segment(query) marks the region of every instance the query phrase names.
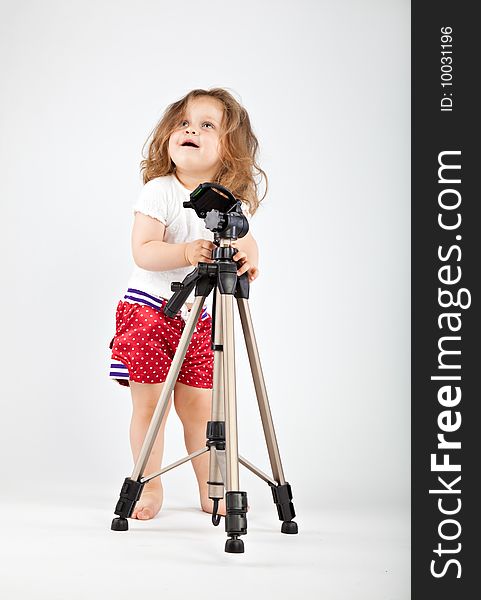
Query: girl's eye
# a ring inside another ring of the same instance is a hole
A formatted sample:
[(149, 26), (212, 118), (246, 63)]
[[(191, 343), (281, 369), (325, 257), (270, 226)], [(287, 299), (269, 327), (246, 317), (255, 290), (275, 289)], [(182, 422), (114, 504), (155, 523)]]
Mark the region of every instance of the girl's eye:
[[(203, 125), (208, 125), (212, 128), (214, 127), (212, 123), (208, 122), (204, 122)], [(181, 126), (184, 127), (188, 122), (187, 120), (183, 120), (181, 123)]]

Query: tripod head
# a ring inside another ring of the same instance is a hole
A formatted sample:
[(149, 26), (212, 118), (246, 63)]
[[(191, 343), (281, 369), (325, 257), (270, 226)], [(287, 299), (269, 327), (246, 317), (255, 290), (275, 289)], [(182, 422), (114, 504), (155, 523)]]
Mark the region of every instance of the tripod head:
[(230, 190), (219, 184), (207, 182), (199, 185), (190, 195), (190, 200), (183, 203), (184, 208), (190, 208), (194, 209), (198, 217), (204, 219), (206, 228), (214, 233), (214, 242), (217, 247), (213, 252), (214, 264), (200, 262), (196, 268), (186, 276), (182, 282), (172, 282), (171, 289), (174, 293), (164, 308), (164, 313), (170, 317), (174, 317), (193, 289), (196, 288), (196, 295), (208, 295), (218, 280), (223, 289), (230, 289), (232, 294), (237, 288), (244, 297), (248, 298), (248, 292), (249, 284), (246, 272), (239, 279), (241, 283), (237, 285), (238, 277), (236, 273), (237, 268), (232, 258), (237, 252), (236, 248), (231, 245), (231, 241), (245, 236), (249, 229), (249, 224), (241, 209), (241, 201), (236, 199)]
[(206, 228), (214, 233), (214, 242), (218, 244), (221, 239), (236, 239), (244, 237), (248, 233), (249, 227), (248, 222), (241, 209), (241, 201), (237, 200), (229, 190), (220, 184), (207, 182), (199, 185), (190, 195), (190, 200), (183, 203), (184, 208), (190, 208), (194, 209), (198, 217), (204, 219)]

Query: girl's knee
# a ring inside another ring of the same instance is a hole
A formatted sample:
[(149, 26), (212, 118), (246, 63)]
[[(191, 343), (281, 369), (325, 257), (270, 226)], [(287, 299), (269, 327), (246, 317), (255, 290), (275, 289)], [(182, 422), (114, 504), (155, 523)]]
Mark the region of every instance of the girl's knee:
[[(153, 416), (156, 406), (147, 405), (145, 406), (138, 406), (133, 408), (133, 417), (142, 421), (149, 422), (152, 420)], [(171, 404), (169, 401), (163, 420), (164, 423), (170, 411)]]
[[(140, 419), (147, 420), (151, 420), (158, 403), (158, 399), (142, 399), (134, 401), (133, 406), (133, 415)], [(164, 417), (164, 422), (171, 409), (172, 397), (168, 402), (166, 411)]]
[(182, 422), (191, 422), (202, 421), (210, 418), (211, 403), (212, 397), (212, 389), (195, 388), (190, 386), (184, 386), (180, 388), (176, 387), (174, 395), (174, 403), (175, 409)]
[[(160, 398), (164, 383), (156, 384), (142, 384), (134, 382), (131, 382), (131, 393), (133, 406), (134, 410), (153, 412)], [(170, 405), (171, 398), (168, 403)]]

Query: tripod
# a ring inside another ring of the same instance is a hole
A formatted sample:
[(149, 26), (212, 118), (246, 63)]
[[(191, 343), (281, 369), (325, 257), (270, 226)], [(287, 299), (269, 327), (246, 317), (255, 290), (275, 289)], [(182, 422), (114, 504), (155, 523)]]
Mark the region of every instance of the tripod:
[[(281, 533), (292, 534), (298, 533), (297, 523), (292, 520), (295, 516), (291, 488), (284, 476), (248, 304), (249, 286), (247, 272), (238, 277), (236, 262), (232, 259), (238, 250), (231, 245), (231, 239), (217, 236), (212, 263), (200, 263), (181, 283), (175, 282), (170, 286), (175, 292), (163, 309), (167, 316), (174, 317), (195, 285), (195, 299), (137, 460), (131, 475), (124, 480), (114, 513), (119, 516), (112, 521), (111, 530), (128, 531), (128, 520), (146, 482), (206, 452), (210, 452), (208, 491), (213, 503), (212, 523), (218, 525), (221, 517), (217, 513), (219, 500), (225, 496), (226, 513), (225, 520), (226, 541), (225, 551), (231, 553), (244, 553), (244, 544), (239, 536), (247, 534), (247, 493), (239, 489), (239, 462), (270, 486), (279, 517), (282, 522)], [(206, 446), (150, 475), (143, 474), (168, 405), (169, 400), (205, 300), (215, 287), (213, 310), (212, 343), (214, 354), (213, 389), (211, 419), (207, 424)], [(272, 478), (238, 454), (233, 299), (236, 298), (272, 471)]]

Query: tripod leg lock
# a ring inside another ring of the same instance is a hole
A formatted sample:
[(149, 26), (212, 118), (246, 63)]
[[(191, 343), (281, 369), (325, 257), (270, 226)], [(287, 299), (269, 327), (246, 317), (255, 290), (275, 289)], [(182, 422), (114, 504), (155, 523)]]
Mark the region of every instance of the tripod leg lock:
[(130, 478), (126, 478), (122, 486), (119, 499), (116, 506), (114, 513), (123, 518), (127, 518), (132, 514), (133, 508), (140, 497), (145, 483), (133, 480)]
[(280, 520), (285, 522), (290, 521), (296, 516), (292, 500), (292, 493), (290, 484), (286, 482), (285, 484), (275, 486), (270, 483), (274, 502), (276, 506)]
[(239, 491), (230, 491), (225, 494), (226, 513), (225, 522), (225, 530), (229, 536), (237, 536), (247, 534), (247, 520), (246, 515), (248, 503), (247, 500), (247, 493)]
[(207, 426), (206, 434), (207, 440), (207, 446), (215, 446), (219, 450), (225, 450), (225, 421), (208, 421)]

